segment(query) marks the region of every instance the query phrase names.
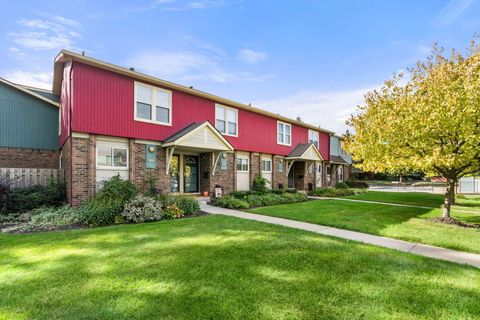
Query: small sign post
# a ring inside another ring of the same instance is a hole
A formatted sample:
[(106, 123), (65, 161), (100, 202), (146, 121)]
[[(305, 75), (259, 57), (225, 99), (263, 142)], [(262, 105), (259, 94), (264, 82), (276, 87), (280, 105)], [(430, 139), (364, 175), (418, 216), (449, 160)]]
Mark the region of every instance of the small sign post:
[(156, 167), (156, 146), (147, 144), (146, 147), (146, 168), (149, 169), (155, 169)]

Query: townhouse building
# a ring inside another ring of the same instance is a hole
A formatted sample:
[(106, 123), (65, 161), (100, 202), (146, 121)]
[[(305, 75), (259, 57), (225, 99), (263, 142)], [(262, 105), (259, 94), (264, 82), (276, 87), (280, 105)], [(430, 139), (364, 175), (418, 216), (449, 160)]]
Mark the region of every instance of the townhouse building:
[(101, 187), (102, 181), (116, 175), (132, 181), (140, 188), (146, 188), (153, 183), (158, 191), (164, 193), (213, 193), (216, 187), (221, 187), (224, 193), (250, 189), (256, 174), (268, 180), (270, 188), (293, 188), (304, 190), (326, 185), (326, 167), (330, 158), (330, 137), (334, 132), (273, 113), (160, 79), (129, 69), (68, 51), (62, 50), (55, 59), (53, 85), (53, 94), (60, 96), (60, 135), (59, 139), (60, 161), (67, 182), (69, 202), (76, 207), (93, 195)]

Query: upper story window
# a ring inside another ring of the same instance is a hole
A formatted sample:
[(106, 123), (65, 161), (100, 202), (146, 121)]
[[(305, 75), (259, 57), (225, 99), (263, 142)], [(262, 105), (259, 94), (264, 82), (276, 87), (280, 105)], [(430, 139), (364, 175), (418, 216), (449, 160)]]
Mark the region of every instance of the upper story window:
[(135, 83), (135, 120), (165, 125), (171, 125), (172, 111), (172, 95), (171, 91), (166, 90), (159, 88), (136, 82)]
[(215, 114), (215, 126), (218, 131), (225, 135), (238, 136), (238, 110), (224, 106), (216, 105)]
[(278, 121), (277, 124), (277, 143), (279, 144), (291, 146), (291, 126), (290, 124)]
[(313, 143), (318, 149), (319, 147), (319, 133), (320, 132), (309, 129), (308, 131), (309, 137), (309, 143)]

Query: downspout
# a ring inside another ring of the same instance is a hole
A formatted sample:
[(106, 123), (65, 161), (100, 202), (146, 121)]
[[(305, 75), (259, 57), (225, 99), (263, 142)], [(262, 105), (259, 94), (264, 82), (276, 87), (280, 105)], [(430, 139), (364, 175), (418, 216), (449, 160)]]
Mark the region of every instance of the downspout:
[(72, 81), (73, 61), (70, 62), (69, 81), (68, 85), (69, 87), (69, 130), (68, 134), (70, 139), (70, 161), (69, 194), (70, 206), (72, 206), (73, 196), (73, 188), (72, 184), (73, 170), (73, 147), (72, 126), (72, 114), (73, 116), (72, 107), (72, 87), (71, 85)]

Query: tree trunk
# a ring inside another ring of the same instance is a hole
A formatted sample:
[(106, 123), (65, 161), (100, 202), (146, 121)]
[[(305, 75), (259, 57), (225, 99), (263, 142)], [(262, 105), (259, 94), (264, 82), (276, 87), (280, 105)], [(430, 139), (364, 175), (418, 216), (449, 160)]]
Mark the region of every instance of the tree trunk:
[(447, 182), (446, 192), (445, 196), (443, 212), (442, 216), (442, 220), (447, 221), (451, 221), (452, 219), (450, 215), (451, 207), (454, 195), (455, 187), (455, 181), (453, 180), (448, 179)]

